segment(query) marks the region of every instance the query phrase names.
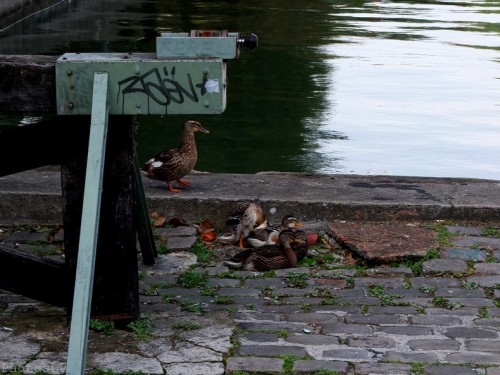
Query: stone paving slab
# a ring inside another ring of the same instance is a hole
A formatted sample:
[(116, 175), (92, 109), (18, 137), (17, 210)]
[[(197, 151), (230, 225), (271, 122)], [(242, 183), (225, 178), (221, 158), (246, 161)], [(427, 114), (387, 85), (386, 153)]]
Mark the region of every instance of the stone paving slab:
[(381, 263), (400, 262), (405, 259), (411, 257), (420, 257), (425, 255), (429, 250), (437, 247), (437, 243), (435, 239), (436, 235), (434, 231), (413, 224), (385, 223), (370, 223), (340, 222), (332, 224), (331, 229), (336, 240), (342, 245), (348, 248), (370, 263)]

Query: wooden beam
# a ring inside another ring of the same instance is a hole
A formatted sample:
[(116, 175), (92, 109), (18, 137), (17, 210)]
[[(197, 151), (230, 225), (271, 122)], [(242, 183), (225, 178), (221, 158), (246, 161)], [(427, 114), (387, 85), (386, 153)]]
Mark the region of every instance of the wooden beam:
[(43, 112), (56, 113), (56, 101), (55, 62), (59, 56), (29, 55), (0, 55), (0, 112)]
[(0, 176), (7, 175), (47, 165), (61, 165), (74, 151), (75, 147), (87, 146), (87, 142), (82, 140), (88, 139), (88, 128), (90, 124), (88, 116), (56, 116), (43, 120), (37, 123), (24, 126), (15, 126), (2, 130), (0, 138), (0, 160), (5, 161), (0, 164)]
[[(109, 120), (108, 137), (106, 152), (106, 164), (104, 174), (100, 221), (91, 315), (93, 319), (124, 321), (129, 321), (139, 317), (138, 284), (138, 269), (136, 239), (136, 223), (134, 219), (134, 192), (135, 186), (133, 166), (133, 125), (131, 117), (119, 116), (111, 116)], [(87, 148), (83, 146), (67, 159), (62, 166), (62, 179), (63, 193), (66, 261), (68, 265), (70, 278), (69, 287), (72, 294), (79, 242)], [(69, 301), (74, 298), (70, 294)], [(68, 314), (72, 313), (69, 307)]]
[(37, 256), (23, 252), (13, 248), (0, 244), (0, 288), (60, 307), (66, 306), (66, 293), (64, 280), (65, 274), (65, 266), (64, 262), (58, 262), (54, 260)]

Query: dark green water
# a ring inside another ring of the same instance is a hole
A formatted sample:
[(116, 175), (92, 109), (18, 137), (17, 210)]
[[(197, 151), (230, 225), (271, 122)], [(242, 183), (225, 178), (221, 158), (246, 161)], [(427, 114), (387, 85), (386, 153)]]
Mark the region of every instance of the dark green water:
[[(500, 92), (498, 88), (500, 53), (500, 3), (496, 1), (307, 1), (303, 0), (281, 1), (89, 1), (66, 3), (15, 26), (0, 35), (0, 53), (33, 54), (61, 54), (67, 52), (109, 52), (130, 51), (151, 52), (155, 50), (155, 38), (162, 32), (179, 32), (194, 29), (224, 29), (241, 32), (255, 32), (259, 37), (259, 47), (252, 51), (242, 51), (240, 58), (228, 62), (228, 105), (223, 115), (195, 116), (211, 133), (198, 135), (199, 160), (196, 169), (201, 171), (247, 173), (266, 171), (410, 175), (489, 178), (500, 179)], [(140, 161), (144, 161), (154, 153), (177, 145), (182, 124), (189, 116), (147, 117), (138, 117), (139, 126), (137, 138)], [(0, 123), (13, 123), (4, 116)]]

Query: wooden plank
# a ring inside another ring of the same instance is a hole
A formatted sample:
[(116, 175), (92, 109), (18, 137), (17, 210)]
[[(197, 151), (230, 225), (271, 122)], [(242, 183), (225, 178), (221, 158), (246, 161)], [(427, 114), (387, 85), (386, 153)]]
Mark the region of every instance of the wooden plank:
[(101, 202), (101, 196), (103, 181), (108, 123), (108, 73), (102, 72), (94, 73), (91, 125), (87, 161), (82, 216), (76, 274), (67, 364), (67, 374), (84, 374), (85, 368), (91, 303), (98, 238)]
[[(82, 123), (82, 116), (78, 116), (70, 118), (63, 116), (55, 116), (37, 123), (24, 126), (18, 126), (6, 129), (1, 131), (0, 142), (0, 160), (7, 161), (0, 163), (0, 176), (2, 176), (48, 165), (59, 165), (65, 161), (74, 151), (74, 147), (79, 147), (83, 143), (86, 148), (87, 143), (82, 141), (82, 139), (88, 139), (88, 133), (89, 121), (86, 115), (83, 120), (84, 126), (77, 125)], [(13, 147), (13, 145), (19, 145), (19, 147)], [(67, 124), (71, 120), (71, 125)]]
[(0, 288), (60, 307), (66, 306), (65, 273), (65, 267), (64, 262), (58, 262), (54, 260), (37, 256), (23, 252), (13, 248), (0, 244)]
[(133, 117), (123, 116), (110, 116), (108, 139), (113, 140), (107, 144), (106, 166), (102, 202), (100, 231), (96, 270), (96, 281), (93, 302), (95, 307), (92, 313), (95, 318), (127, 322), (139, 318), (139, 299), (137, 245), (137, 229), (134, 214), (134, 193), (135, 187), (133, 165), (134, 142), (133, 135)]
[(0, 112), (45, 112), (56, 113), (55, 69), (55, 62), (58, 56), (30, 55), (0, 55)]

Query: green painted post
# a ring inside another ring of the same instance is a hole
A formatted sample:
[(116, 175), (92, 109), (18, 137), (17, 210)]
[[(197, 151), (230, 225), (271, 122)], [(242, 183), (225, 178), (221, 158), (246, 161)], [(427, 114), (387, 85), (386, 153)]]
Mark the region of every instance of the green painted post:
[(108, 121), (108, 72), (96, 72), (94, 75), (90, 134), (85, 183), (80, 236), (73, 304), (66, 374), (71, 375), (81, 375), (85, 372), (88, 332), (94, 273), (98, 233), (103, 175)]

